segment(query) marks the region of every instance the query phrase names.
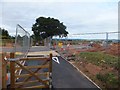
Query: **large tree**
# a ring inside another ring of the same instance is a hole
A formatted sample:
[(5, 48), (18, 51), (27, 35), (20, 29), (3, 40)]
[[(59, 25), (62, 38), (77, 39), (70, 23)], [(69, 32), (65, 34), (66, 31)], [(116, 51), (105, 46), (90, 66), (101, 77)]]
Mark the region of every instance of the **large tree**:
[(33, 23), (32, 30), (35, 36), (36, 40), (44, 39), (51, 36), (51, 37), (54, 36), (66, 37), (68, 33), (66, 30), (66, 26), (61, 22), (57, 19), (52, 18), (48, 17), (49, 18), (44, 17), (40, 17), (36, 19), (36, 23), (34, 25)]

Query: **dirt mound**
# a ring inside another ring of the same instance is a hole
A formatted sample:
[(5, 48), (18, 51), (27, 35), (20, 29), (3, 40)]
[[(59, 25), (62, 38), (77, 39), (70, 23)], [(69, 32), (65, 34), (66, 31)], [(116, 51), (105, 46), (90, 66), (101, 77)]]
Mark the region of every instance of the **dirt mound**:
[(110, 45), (106, 52), (106, 53), (111, 54), (117, 56), (120, 54), (120, 50), (119, 47), (120, 49), (120, 44), (113, 44), (111, 45)]
[(102, 46), (99, 44), (93, 44), (92, 48), (87, 49), (83, 49), (82, 51), (82, 49), (78, 51), (81, 52), (87, 52), (85, 51), (90, 52), (96, 52), (101, 51), (106, 53), (109, 54), (117, 56), (120, 54), (120, 50), (119, 47), (120, 49), (120, 44), (114, 44), (108, 45), (108, 47), (107, 48)]
[(90, 63), (88, 63), (85, 67), (88, 71), (90, 73), (94, 75), (98, 74), (101, 70), (102, 69), (98, 66), (94, 65)]

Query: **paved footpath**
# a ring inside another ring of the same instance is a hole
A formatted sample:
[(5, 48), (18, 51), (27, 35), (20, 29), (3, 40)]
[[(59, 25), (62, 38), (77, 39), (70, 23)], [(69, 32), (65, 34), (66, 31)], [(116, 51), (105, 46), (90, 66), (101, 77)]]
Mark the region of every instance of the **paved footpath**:
[(31, 48), (29, 55), (42, 54), (43, 51), (43, 54), (49, 55), (50, 51), (51, 52), (53, 53), (53, 56), (57, 56), (58, 58), (58, 62), (53, 61), (52, 72), (52, 79), (53, 87), (56, 88), (90, 88), (94, 89), (93, 88), (97, 90), (99, 90), (97, 87), (79, 72), (78, 73), (77, 68), (76, 70), (73, 66), (60, 56), (59, 55), (58, 53), (57, 55), (55, 51), (51, 51), (51, 50), (45, 47), (35, 47)]
[(53, 62), (53, 72), (52, 70), (53, 76), (53, 84), (54, 88), (93, 88), (97, 90), (97, 87), (87, 79), (70, 64), (65, 60), (61, 57), (58, 57), (59, 60), (59, 64), (55, 62)]

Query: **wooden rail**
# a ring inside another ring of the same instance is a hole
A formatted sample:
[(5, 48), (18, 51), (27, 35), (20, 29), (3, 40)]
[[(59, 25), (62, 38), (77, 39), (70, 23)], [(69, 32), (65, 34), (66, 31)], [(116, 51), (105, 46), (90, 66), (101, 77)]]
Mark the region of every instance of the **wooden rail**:
[[(38, 80), (32, 80), (34, 81), (25, 82), (21, 82), (15, 83), (15, 87), (17, 84), (18, 86), (21, 85), (25, 84), (36, 83), (40, 81)], [(49, 80), (50, 79), (47, 79), (43, 80), (43, 82), (48, 82)]]
[(39, 57), (30, 57), (28, 58), (23, 58), (19, 60), (49, 60), (49, 58)]
[[(16, 61), (10, 61), (10, 88), (24, 89), (25, 88), (50, 88), (50, 87), (52, 84), (52, 79), (51, 81), (52, 77), (52, 54), (50, 54), (48, 58), (46, 57), (29, 57), (20, 59)], [(7, 88), (6, 75), (7, 77), (7, 61), (4, 59), (5, 55), (6, 54), (2, 54), (2, 61), (1, 59), (2, 63), (2, 88)], [(33, 66), (35, 65), (31, 66), (24, 66), (21, 62), (25, 61), (29, 61), (30, 60), (39, 60), (43, 62), (44, 63), (39, 64), (41, 65)], [(24, 74), (20, 74), (15, 72), (20, 70), (23, 70), (29, 73)], [(34, 86), (30, 86), (28, 85), (30, 84), (34, 84), (36, 83), (40, 83), (40, 85)], [(15, 54), (14, 53), (10, 53), (10, 58), (14, 58), (15, 56)], [(48, 69), (47, 73), (46, 71), (44, 72), (38, 72), (42, 69)], [(20, 79), (21, 78), (25, 80), (17, 82), (16, 83), (17, 79)], [(33, 77), (37, 79), (31, 81), (30, 79)], [(33, 71), (31, 69), (37, 69)], [(43, 77), (45, 78), (40, 78)], [(27, 85), (29, 86), (25, 86), (26, 85)]]
[[(21, 75), (15, 75), (16, 78), (20, 78), (32, 76), (29, 74), (23, 74)], [(40, 76), (48, 76), (50, 74), (47, 72), (43, 73), (35, 73), (35, 75)]]
[[(24, 66), (24, 68), (28, 69), (37, 68), (49, 68), (49, 65), (39, 65), (41, 66), (38, 65), (36, 66)], [(21, 67), (17, 67), (14, 69), (19, 70), (23, 67), (21, 65)], [(16, 63), (18, 64), (17, 61)]]
[(7, 70), (6, 66), (7, 68), (7, 63), (4, 59), (5, 53), (2, 53), (2, 88), (6, 88), (6, 83), (7, 85), (6, 80), (7, 71), (5, 70)]
[[(23, 58), (19, 60), (15, 61), (10, 61), (10, 69), (11, 75), (10, 73), (11, 79), (11, 88), (49, 88), (51, 84), (52, 67), (52, 54), (49, 54), (51, 55), (47, 58), (41, 57), (31, 57)], [(30, 60), (43, 60), (41, 61), (45, 62), (40, 65), (34, 66), (35, 65), (31, 66), (25, 66), (20, 63), (20, 61), (28, 61)], [(19, 74), (15, 73), (15, 70), (21, 70), (21, 69), (27, 72), (27, 74), (23, 74), (17, 75)], [(27, 84), (28, 85), (32, 83), (39, 83), (37, 82), (41, 83), (41, 84), (37, 86), (32, 86), (28, 87), (24, 86)], [(42, 69), (43, 69), (46, 68), (49, 70), (46, 72), (37, 72), (40, 71)], [(20, 82), (16, 82), (16, 81), (19, 77), (20, 80), (20, 78), (24, 78), (24, 80)], [(10, 56), (12, 58), (14, 58), (14, 53), (11, 53)], [(42, 76), (46, 77), (46, 79), (40, 78), (40, 76)], [(33, 77), (37, 80), (31, 80), (33, 81), (29, 80)], [(34, 69), (32, 68), (36, 69), (38, 69), (33, 71), (30, 69)]]

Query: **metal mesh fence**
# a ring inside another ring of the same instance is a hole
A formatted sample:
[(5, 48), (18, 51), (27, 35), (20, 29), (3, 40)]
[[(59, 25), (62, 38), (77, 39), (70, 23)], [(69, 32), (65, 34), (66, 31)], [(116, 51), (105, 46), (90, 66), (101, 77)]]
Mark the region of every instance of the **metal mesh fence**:
[(120, 40), (118, 37), (120, 33), (120, 32), (106, 32), (104, 33), (90, 33), (78, 34), (74, 34), (68, 35), (68, 37), (67, 38), (63, 38), (59, 39), (60, 38), (54, 38), (53, 41), (53, 46), (61, 55), (63, 57), (71, 63), (73, 64), (83, 72), (95, 82), (101, 87), (104, 88), (116, 88), (119, 86), (118, 83), (119, 82), (118, 75), (118, 71), (120, 66), (118, 63), (118, 58), (120, 50), (118, 49), (120, 46)]
[(30, 34), (23, 28), (19, 25), (17, 25), (16, 30), (15, 44), (15, 49), (16, 57), (19, 58), (17, 57), (21, 58), (19, 57), (25, 57), (29, 50), (31, 45), (30, 42)]
[[(118, 37), (118, 36), (120, 32), (103, 32), (101, 33), (89, 33), (73, 34), (67, 36), (69, 37), (65, 38), (54, 38), (53, 41), (53, 47), (57, 48), (57, 50), (61, 50), (65, 51), (63, 53), (67, 52), (66, 53), (68, 57), (69, 55), (67, 54), (69, 54), (67, 49), (72, 50), (71, 53), (72, 55), (73, 51), (78, 52), (85, 52), (85, 51), (89, 52), (93, 52), (96, 51), (94, 52), (101, 51), (106, 52), (114, 55), (118, 55), (118, 47), (120, 43), (119, 43), (120, 41)], [(114, 50), (115, 48), (115, 52)]]

